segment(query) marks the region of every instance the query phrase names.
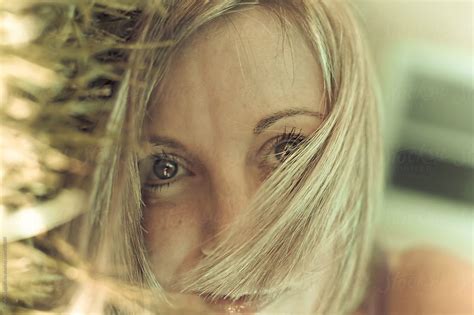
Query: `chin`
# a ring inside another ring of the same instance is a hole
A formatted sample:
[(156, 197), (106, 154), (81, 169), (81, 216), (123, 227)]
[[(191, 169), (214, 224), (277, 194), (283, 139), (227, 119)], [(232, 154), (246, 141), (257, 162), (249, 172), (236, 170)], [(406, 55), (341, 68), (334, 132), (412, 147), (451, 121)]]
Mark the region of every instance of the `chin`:
[(206, 307), (213, 312), (220, 314), (255, 314), (259, 313), (263, 310), (269, 305), (275, 301), (267, 296), (260, 296), (244, 295), (233, 301), (229, 298), (222, 296), (215, 298), (211, 300), (210, 296), (203, 295), (199, 295)]

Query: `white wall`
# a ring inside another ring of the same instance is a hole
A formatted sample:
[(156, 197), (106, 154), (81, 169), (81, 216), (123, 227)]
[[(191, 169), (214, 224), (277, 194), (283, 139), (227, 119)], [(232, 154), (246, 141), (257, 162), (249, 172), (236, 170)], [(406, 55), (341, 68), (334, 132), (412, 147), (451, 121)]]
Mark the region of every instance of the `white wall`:
[[(474, 29), (473, 25), (474, 1), (387, 1), (381, 0), (377, 1), (357, 0), (354, 3), (364, 23), (369, 42), (381, 81), (386, 104), (384, 105), (386, 142), (393, 146), (403, 122), (403, 115), (394, 115), (402, 105), (396, 101), (404, 98), (398, 96), (404, 92), (400, 83), (394, 84), (398, 65), (394, 65), (395, 56), (407, 46), (428, 48), (426, 58), (437, 54), (442, 56), (441, 51), (463, 59), (466, 70), (471, 77), (474, 69), (473, 56)], [(441, 197), (388, 186), (379, 233), (380, 238), (386, 246), (399, 249), (421, 245), (435, 245), (467, 258), (474, 262), (474, 205), (445, 199)], [(440, 63), (439, 67), (451, 68), (452, 64), (448, 62)]]

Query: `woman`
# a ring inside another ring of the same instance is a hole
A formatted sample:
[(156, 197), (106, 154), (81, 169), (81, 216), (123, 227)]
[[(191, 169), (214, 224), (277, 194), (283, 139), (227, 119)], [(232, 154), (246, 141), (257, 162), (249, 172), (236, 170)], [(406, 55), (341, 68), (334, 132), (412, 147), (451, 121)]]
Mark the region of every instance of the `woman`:
[[(169, 42), (173, 44), (135, 50), (130, 57), (130, 69), (125, 74), (108, 128), (112, 136), (101, 153), (92, 194), (92, 208), (80, 229), (81, 247), (95, 270), (153, 291), (158, 297), (166, 292), (177, 296), (176, 304), (192, 312), (292, 314), (401, 314), (470, 313), (472, 307), (465, 273), (473, 274), (467, 266), (435, 251), (413, 251), (400, 255), (387, 253), (375, 246), (374, 231), (382, 182), (382, 161), (377, 100), (367, 55), (357, 23), (345, 3), (330, 1), (259, 1), (255, 3), (222, 0), (218, 1), (165, 1), (163, 6), (151, 7), (140, 14), (140, 22), (134, 26), (134, 37), (140, 44)], [(111, 295), (105, 291), (98, 295), (85, 286), (73, 299), (72, 307), (87, 311), (104, 311)], [(433, 277), (434, 271), (440, 284), (433, 286), (422, 279)], [(457, 271), (447, 276), (439, 276), (436, 272), (450, 268)]]

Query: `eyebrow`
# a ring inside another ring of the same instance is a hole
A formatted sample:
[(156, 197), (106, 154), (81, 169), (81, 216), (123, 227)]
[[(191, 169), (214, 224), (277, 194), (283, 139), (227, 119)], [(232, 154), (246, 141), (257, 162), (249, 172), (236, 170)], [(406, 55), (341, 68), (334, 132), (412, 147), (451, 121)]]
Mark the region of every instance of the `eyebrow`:
[[(253, 131), (255, 135), (261, 134), (263, 131), (281, 119), (294, 116), (301, 115), (314, 116), (323, 119), (324, 115), (321, 113), (307, 110), (299, 109), (288, 109), (286, 110), (278, 111), (263, 118), (257, 123)], [(190, 153), (185, 146), (172, 138), (163, 136), (153, 135), (149, 137), (149, 142), (155, 145), (165, 146), (186, 152)], [(191, 155), (191, 159), (196, 160), (196, 157)]]
[(301, 109), (289, 109), (287, 110), (283, 110), (272, 114), (265, 117), (259, 121), (254, 129), (254, 134), (258, 135), (273, 124), (279, 120), (283, 118), (299, 115), (315, 116), (323, 120), (323, 114), (319, 112), (310, 111)]

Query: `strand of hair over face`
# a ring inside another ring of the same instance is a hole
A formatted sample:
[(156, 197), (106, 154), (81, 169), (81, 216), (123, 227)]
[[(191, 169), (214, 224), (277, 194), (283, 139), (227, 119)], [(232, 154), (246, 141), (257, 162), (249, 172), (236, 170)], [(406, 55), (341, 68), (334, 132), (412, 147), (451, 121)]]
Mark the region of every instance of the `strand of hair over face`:
[[(326, 279), (327, 294), (320, 301), (321, 311), (341, 312), (347, 307), (353, 307), (363, 294), (366, 285), (363, 281), (369, 259), (371, 247), (375, 195), (377, 191), (369, 189), (370, 181), (377, 181), (377, 176), (369, 177), (370, 168), (378, 166), (377, 128), (366, 128), (377, 121), (367, 120), (376, 105), (371, 93), (361, 54), (361, 48), (356, 42), (359, 35), (347, 24), (351, 16), (343, 16), (344, 8), (339, 6), (331, 7), (320, 2), (315, 8), (308, 5), (306, 16), (313, 16), (318, 23), (307, 23), (310, 32), (306, 34), (320, 40), (325, 39), (322, 44), (318, 44), (325, 79), (330, 111), (323, 125), (303, 147), (265, 182), (238, 223), (226, 231), (213, 255), (208, 257), (180, 283), (186, 290), (204, 292), (214, 297), (224, 295), (236, 299), (240, 296), (248, 293), (280, 295), (288, 288), (307, 284), (322, 279)], [(354, 302), (346, 298), (352, 294)]]
[[(366, 51), (355, 20), (346, 4), (332, 1), (275, 1), (265, 0), (258, 4), (279, 18), (288, 27), (295, 27), (304, 34), (322, 69), (327, 116), (319, 129), (264, 182), (238, 220), (218, 236), (219, 243), (213, 252), (174, 285), (182, 293), (198, 292), (215, 297), (225, 295), (234, 300), (245, 294), (267, 294), (272, 297), (279, 297), (290, 288), (303, 287), (320, 280), (323, 284), (325, 294), (317, 297), (318, 314), (343, 314), (354, 309), (360, 302), (366, 290), (368, 267), (373, 247), (373, 228), (382, 176), (380, 140), (376, 99), (372, 89), (373, 82), (368, 68)], [(94, 196), (96, 205), (92, 210), (96, 229), (91, 229), (84, 239), (97, 241), (95, 260), (99, 269), (108, 272), (111, 268), (125, 280), (150, 290), (159, 297), (166, 300), (166, 294), (154, 277), (147, 259), (141, 227), (141, 211), (140, 186), (137, 166), (140, 155), (141, 130), (149, 101), (167, 70), (170, 60), (182, 43), (201, 27), (225, 15), (232, 17), (232, 13), (256, 4), (239, 1), (163, 1), (167, 16), (149, 10), (138, 28), (140, 41), (173, 40), (177, 45), (156, 49), (137, 50), (131, 59), (130, 84), (116, 104), (123, 120), (123, 126), (110, 132), (121, 141), (111, 143), (106, 155), (119, 156), (116, 164), (103, 163), (98, 169), (98, 179)], [(111, 193), (100, 194), (100, 190)]]

